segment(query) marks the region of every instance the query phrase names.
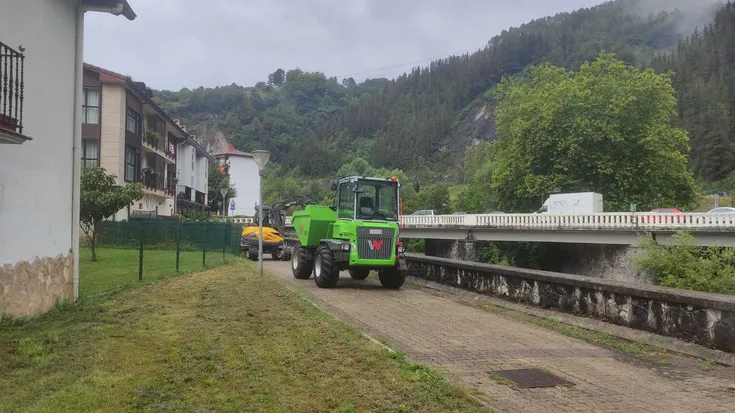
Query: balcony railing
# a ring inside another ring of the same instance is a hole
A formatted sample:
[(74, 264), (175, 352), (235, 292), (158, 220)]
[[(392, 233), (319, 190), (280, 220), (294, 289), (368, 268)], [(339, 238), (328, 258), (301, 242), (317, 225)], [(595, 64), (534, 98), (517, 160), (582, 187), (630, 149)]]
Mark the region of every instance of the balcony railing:
[(22, 47), (17, 51), (0, 42), (0, 128), (21, 134), (23, 133), (23, 111), (24, 89), (24, 56)]
[(143, 142), (149, 146), (162, 152), (170, 159), (175, 160), (175, 144), (172, 142), (166, 139), (160, 134), (152, 128), (147, 125), (143, 125)]

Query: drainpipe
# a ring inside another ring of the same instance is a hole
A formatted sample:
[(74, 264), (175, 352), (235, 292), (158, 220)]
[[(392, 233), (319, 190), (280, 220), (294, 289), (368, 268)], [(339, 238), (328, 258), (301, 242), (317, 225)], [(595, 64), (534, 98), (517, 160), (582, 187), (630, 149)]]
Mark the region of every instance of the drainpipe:
[(75, 60), (74, 105), (73, 155), (72, 186), (72, 231), (71, 241), (73, 257), (73, 270), (72, 274), (73, 284), (73, 296), (75, 302), (79, 299), (79, 248), (80, 226), (80, 194), (82, 130), (83, 77), (84, 20), (84, 16), (87, 11), (101, 12), (116, 15), (122, 14), (124, 7), (124, 3), (120, 2), (114, 7), (101, 7), (82, 5), (78, 6), (76, 21)]

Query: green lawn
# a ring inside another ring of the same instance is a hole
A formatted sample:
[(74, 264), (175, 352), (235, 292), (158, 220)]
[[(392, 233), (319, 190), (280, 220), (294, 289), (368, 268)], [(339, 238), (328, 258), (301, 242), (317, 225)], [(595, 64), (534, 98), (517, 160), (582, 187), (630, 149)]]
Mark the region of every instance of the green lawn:
[[(80, 296), (86, 298), (102, 293), (107, 293), (139, 283), (139, 250), (133, 249), (111, 248), (97, 248), (97, 261), (91, 262), (91, 248), (80, 248)], [(143, 259), (143, 282), (155, 281), (161, 278), (176, 275), (176, 252), (172, 250), (144, 250)], [(202, 252), (181, 251), (179, 261), (179, 275), (203, 270), (202, 261)], [(205, 259), (207, 268), (218, 266), (239, 261), (239, 258), (227, 253), (224, 258), (221, 251), (207, 251)]]
[[(402, 353), (389, 353), (385, 348), (366, 339), (361, 333), (311, 305), (272, 276), (255, 277), (253, 264), (243, 262), (180, 277), (168, 278), (109, 296), (91, 299), (79, 305), (66, 305), (33, 321), (1, 319), (0, 328), (0, 411), (5, 412), (340, 412), (475, 412), (489, 411), (465, 389), (455, 386), (431, 369), (404, 360)], [(98, 266), (128, 262), (105, 251)], [(117, 267), (107, 271), (97, 268), (100, 273), (124, 275)]]

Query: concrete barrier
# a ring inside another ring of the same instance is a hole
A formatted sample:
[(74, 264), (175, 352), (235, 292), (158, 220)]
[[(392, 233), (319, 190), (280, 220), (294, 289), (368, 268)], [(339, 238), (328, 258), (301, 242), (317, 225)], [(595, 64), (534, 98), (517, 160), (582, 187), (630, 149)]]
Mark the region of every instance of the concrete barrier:
[(699, 292), (594, 278), (576, 275), (507, 267), (412, 254), (407, 254), (409, 275), (447, 285), (545, 308), (554, 308), (564, 312), (593, 317), (613, 323), (677, 338), (724, 351), (735, 352), (735, 296)]

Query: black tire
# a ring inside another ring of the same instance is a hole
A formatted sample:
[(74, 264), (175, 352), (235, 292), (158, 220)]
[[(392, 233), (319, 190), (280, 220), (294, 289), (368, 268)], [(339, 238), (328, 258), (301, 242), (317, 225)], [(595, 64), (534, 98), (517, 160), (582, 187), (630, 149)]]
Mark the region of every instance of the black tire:
[(306, 248), (302, 247), (298, 242), (293, 248), (291, 259), (292, 273), (296, 279), (306, 279), (310, 278), (313, 270), (313, 259), (308, 261)]
[(331, 288), (335, 287), (338, 281), (340, 272), (339, 268), (336, 264), (334, 255), (328, 247), (322, 246), (317, 249), (316, 252), (314, 262), (314, 277), (316, 285), (321, 288)]
[(406, 277), (406, 273), (401, 271), (397, 267), (393, 267), (387, 268), (379, 271), (379, 279), (382, 286), (386, 288), (393, 289), (399, 289), (404, 284)]
[(286, 246), (284, 246), (282, 250), (282, 259), (283, 261), (287, 261), (291, 260), (292, 254), (292, 253), (291, 249)]
[(368, 277), (370, 273), (370, 269), (366, 268), (350, 268), (349, 271), (351, 278), (355, 279), (356, 280), (364, 280)]
[(248, 251), (248, 258), (252, 261), (257, 261), (258, 259), (258, 253), (256, 252), (252, 252)]
[(282, 249), (277, 249), (272, 255), (271, 253), (271, 258), (274, 260), (280, 261), (285, 260), (285, 249), (281, 248)]

